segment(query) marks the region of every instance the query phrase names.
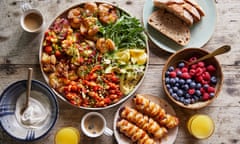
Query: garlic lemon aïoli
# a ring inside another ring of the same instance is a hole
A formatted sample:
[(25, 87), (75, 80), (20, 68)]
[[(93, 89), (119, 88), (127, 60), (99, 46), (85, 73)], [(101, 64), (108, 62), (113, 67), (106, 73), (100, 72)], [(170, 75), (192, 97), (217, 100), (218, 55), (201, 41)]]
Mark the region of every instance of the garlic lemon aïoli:
[(17, 119), (20, 124), (26, 127), (31, 128), (36, 128), (44, 126), (44, 123), (47, 123), (50, 119), (49, 114), (50, 116), (50, 104), (47, 98), (41, 93), (37, 91), (31, 91), (31, 97), (29, 97), (29, 102), (28, 106), (25, 111), (21, 115), (21, 110), (26, 98), (25, 96), (26, 94), (25, 92), (21, 94), (16, 103), (16, 110), (15, 114)]

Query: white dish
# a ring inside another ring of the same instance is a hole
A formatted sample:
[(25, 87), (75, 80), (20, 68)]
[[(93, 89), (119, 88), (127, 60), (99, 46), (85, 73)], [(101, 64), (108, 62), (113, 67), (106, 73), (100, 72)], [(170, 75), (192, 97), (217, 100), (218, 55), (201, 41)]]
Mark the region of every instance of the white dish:
[(154, 7), (152, 0), (147, 0), (144, 5), (143, 12), (143, 22), (145, 30), (152, 42), (158, 46), (160, 48), (168, 52), (173, 53), (183, 48), (199, 48), (203, 46), (203, 45), (207, 43), (213, 34), (215, 29), (217, 18), (215, 2), (214, 0), (196, 0), (201, 7), (202, 7), (205, 12), (205, 16), (203, 17), (202, 17), (201, 21), (193, 25), (190, 30), (191, 32), (191, 38), (189, 43), (185, 46), (181, 46), (169, 39), (153, 28), (147, 23), (148, 19), (148, 18), (153, 11), (158, 9)]
[[(113, 124), (114, 134), (116, 139), (119, 144), (131, 144), (132, 142), (129, 138), (125, 136), (118, 131), (116, 126), (117, 122), (120, 117), (119, 115), (119, 111), (125, 106), (134, 107), (134, 102), (133, 104), (132, 99), (133, 98), (129, 99), (124, 103), (120, 106), (115, 115), (114, 120), (114, 126)], [(176, 114), (173, 108), (164, 100), (163, 99), (156, 96), (145, 94), (143, 94), (143, 96), (154, 102), (159, 105), (166, 110), (166, 112), (172, 115), (176, 115)], [(174, 127), (176, 128), (170, 129), (168, 131), (167, 137), (164, 138), (160, 141), (162, 142), (158, 141), (157, 140), (157, 144), (173, 144), (176, 138), (178, 131), (178, 127)]]

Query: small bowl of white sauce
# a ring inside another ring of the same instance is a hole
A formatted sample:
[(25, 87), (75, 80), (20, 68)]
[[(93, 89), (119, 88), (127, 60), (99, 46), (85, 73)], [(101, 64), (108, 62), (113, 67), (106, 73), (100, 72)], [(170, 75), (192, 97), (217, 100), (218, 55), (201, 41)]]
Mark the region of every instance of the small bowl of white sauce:
[(45, 136), (52, 128), (55, 124), (58, 116), (58, 103), (55, 95), (49, 87), (45, 84), (41, 82), (36, 80), (32, 80), (31, 93), (28, 106), (22, 114), (21, 111), (24, 106), (26, 98), (27, 80), (23, 80), (10, 84), (2, 93), (0, 99), (0, 124), (3, 130), (9, 135), (15, 139), (22, 141), (34, 141), (39, 139)]

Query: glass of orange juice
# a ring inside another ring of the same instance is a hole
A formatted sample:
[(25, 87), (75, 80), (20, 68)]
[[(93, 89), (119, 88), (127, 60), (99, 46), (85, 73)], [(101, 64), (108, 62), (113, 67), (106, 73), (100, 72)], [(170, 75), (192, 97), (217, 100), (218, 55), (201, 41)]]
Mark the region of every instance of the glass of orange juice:
[(79, 144), (80, 140), (80, 135), (79, 130), (73, 127), (65, 127), (60, 129), (56, 132), (55, 139), (55, 144)]
[(187, 128), (191, 135), (193, 135), (195, 138), (200, 139), (205, 139), (209, 137), (213, 134), (215, 126), (213, 120), (207, 115), (201, 114), (197, 114), (190, 117), (190, 118), (187, 123)]

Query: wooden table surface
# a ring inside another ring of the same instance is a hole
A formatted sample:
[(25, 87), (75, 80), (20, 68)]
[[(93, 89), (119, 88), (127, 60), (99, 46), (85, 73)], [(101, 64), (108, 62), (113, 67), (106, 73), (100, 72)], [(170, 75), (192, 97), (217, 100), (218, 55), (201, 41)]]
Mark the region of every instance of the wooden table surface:
[[(231, 52), (217, 57), (222, 66), (224, 77), (224, 84), (221, 92), (218, 98), (208, 107), (198, 110), (187, 110), (174, 105), (169, 100), (163, 92), (161, 80), (161, 74), (164, 63), (171, 54), (160, 49), (150, 42), (150, 65), (143, 83), (136, 93), (145, 93), (155, 95), (165, 99), (173, 106), (180, 120), (179, 131), (175, 143), (178, 144), (235, 144), (240, 143), (240, 70), (240, 5), (239, 0), (217, 0), (216, 3), (218, 17), (215, 32), (209, 41), (203, 48), (210, 51), (224, 44), (228, 44), (232, 46)], [(39, 67), (38, 54), (42, 33), (36, 34), (30, 34), (23, 31), (20, 26), (20, 18), (21, 14), (20, 3), (16, 0), (1, 0), (0, 3), (0, 79), (0, 93), (10, 84), (18, 80), (26, 79), (28, 67), (34, 67), (33, 78), (45, 82), (42, 75)], [(59, 99), (59, 117), (53, 129), (49, 132), (47, 136), (38, 141), (30, 143), (33, 144), (53, 144), (54, 134), (59, 128), (67, 126), (72, 126), (80, 129), (80, 122), (83, 115), (89, 111), (73, 108)], [(207, 114), (212, 117), (215, 123), (215, 132), (211, 137), (205, 140), (197, 140), (191, 137), (186, 130), (186, 120), (195, 113), (200, 113)], [(28, 0), (33, 6), (43, 11), (47, 24), (62, 10), (81, 0)], [(108, 0), (109, 2), (114, 3), (125, 9), (138, 18), (142, 19), (142, 11), (145, 0)], [(110, 144), (117, 143), (114, 137), (102, 136), (95, 139), (91, 139), (81, 134), (81, 144)], [(119, 106), (107, 110), (99, 111), (106, 117), (108, 127), (113, 128), (113, 117)], [(16, 141), (10, 137), (0, 129), (0, 144), (23, 144), (23, 142)]]

